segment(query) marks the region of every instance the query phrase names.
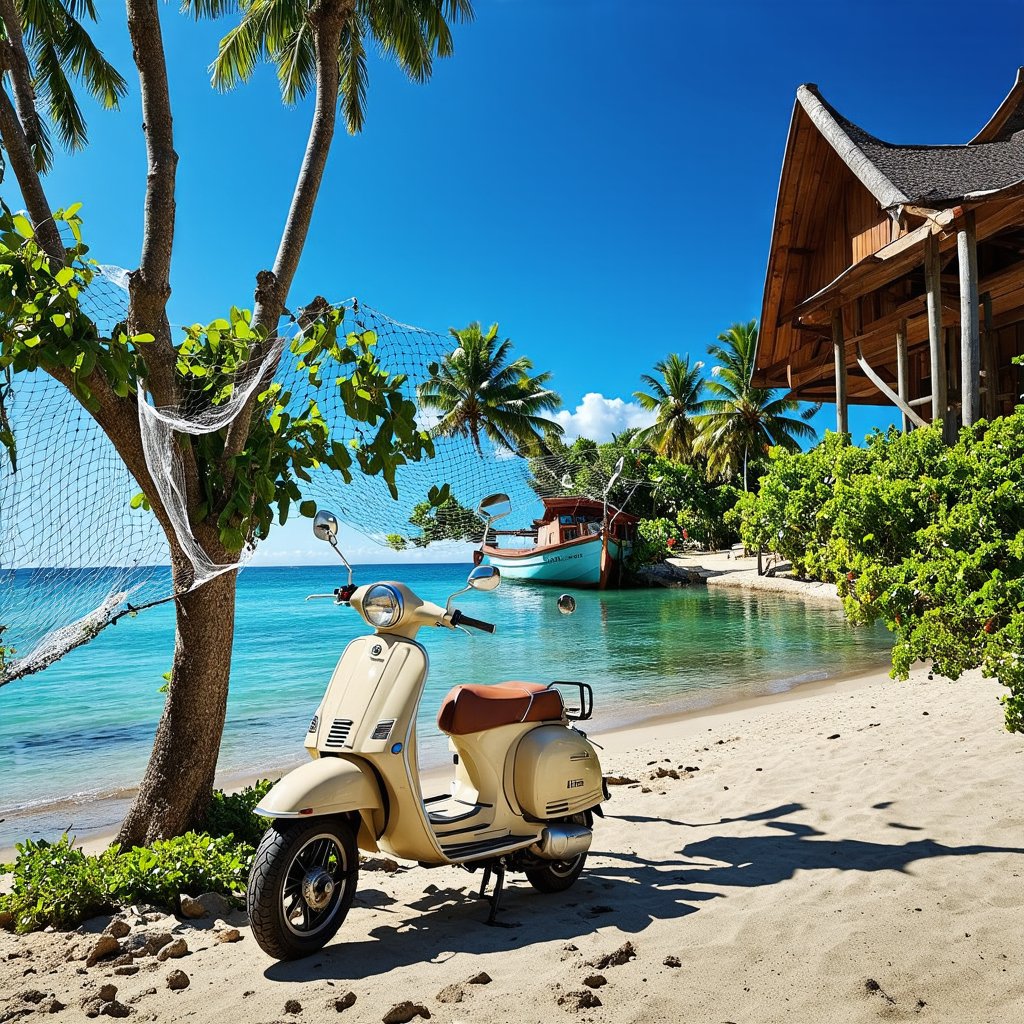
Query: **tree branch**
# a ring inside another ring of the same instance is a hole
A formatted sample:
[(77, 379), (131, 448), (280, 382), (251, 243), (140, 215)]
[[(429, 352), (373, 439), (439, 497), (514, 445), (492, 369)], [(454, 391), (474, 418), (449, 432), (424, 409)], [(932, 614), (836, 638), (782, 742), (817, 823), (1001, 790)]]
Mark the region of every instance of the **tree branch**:
[[(173, 122), (165, 56), (157, 0), (126, 0), (127, 22), (140, 82), (144, 133), (146, 141), (148, 173), (144, 212), (144, 235), (139, 269), (129, 276), (128, 333), (150, 333), (155, 340), (146, 351), (146, 384), (157, 406), (177, 406), (180, 398), (175, 369), (176, 359), (166, 307), (171, 294), (169, 277), (175, 230), (177, 153), (174, 148)], [(177, 444), (183, 465), (187, 507), (192, 511), (199, 501), (198, 467), (191, 441), (183, 438)]]
[(151, 333), (156, 340), (147, 355), (147, 384), (158, 405), (176, 405), (177, 394), (174, 371), (175, 358), (166, 308), (171, 292), (169, 278), (175, 226), (175, 194), (177, 158), (173, 142), (173, 126), (165, 56), (160, 25), (157, 0), (126, 0), (127, 22), (140, 82), (144, 133), (146, 141), (148, 173), (144, 212), (144, 235), (139, 269), (129, 276), (129, 333)]
[(258, 293), (253, 322), (266, 326), (273, 333), (284, 308), (308, 234), (312, 216), (336, 127), (340, 87), (339, 56), (342, 35), (346, 22), (354, 13), (354, 0), (323, 0), (315, 17), (314, 30), (316, 90), (315, 107), (306, 149), (273, 269), (274, 280), (272, 289), (262, 295)]
[(65, 250), (52, 216), (52, 209), (46, 197), (31, 148), (30, 136), (39, 136), (38, 121), (31, 72), (24, 46), (20, 19), (11, 0), (0, 0), (0, 15), (7, 37), (6, 43), (0, 51), (0, 75), (6, 71), (12, 82), (15, 104), (11, 103), (0, 76), (0, 135), (8, 154), (39, 241), (46, 253), (55, 261), (64, 262)]
[[(263, 271), (258, 275), (253, 320), (254, 326), (265, 328), (270, 338), (275, 335), (307, 238), (312, 217), (336, 127), (340, 87), (339, 56), (342, 35), (348, 19), (354, 15), (355, 0), (323, 0), (314, 14), (313, 31), (315, 54), (315, 108), (305, 152), (272, 272)], [(253, 397), (228, 428), (223, 457), (225, 461), (241, 452), (248, 437), (256, 391)], [(254, 353), (255, 358), (262, 358), (262, 349)]]

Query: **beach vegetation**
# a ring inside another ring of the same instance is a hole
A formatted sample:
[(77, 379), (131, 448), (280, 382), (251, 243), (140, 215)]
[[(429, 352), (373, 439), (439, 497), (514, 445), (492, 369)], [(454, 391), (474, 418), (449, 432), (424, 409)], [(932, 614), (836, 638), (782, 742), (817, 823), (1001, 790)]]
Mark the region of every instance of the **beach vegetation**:
[[(46, 78), (47, 63), (56, 58), (107, 105), (116, 105), (121, 86), (79, 26), (66, 38), (37, 26), (25, 11), (45, 8), (66, 31), (69, 13), (93, 12), (94, 4), (34, 4), (5, 0), (4, 39), (5, 70), (15, 98), (15, 110), (0, 119), (0, 140), (25, 202), (28, 216), (4, 210), (0, 341), (7, 371), (41, 369), (66, 387), (98, 421), (136, 481), (169, 544), (176, 613), (176, 643), (170, 685), (147, 771), (118, 837), (125, 850), (187, 831), (201, 819), (209, 804), (226, 709), (234, 620), (235, 572), (222, 572), (194, 590), (195, 562), (183, 548), (145, 457), (137, 399), (139, 387), (158, 408), (177, 408), (199, 389), (214, 406), (225, 381), (216, 368), (271, 374), (277, 355), (271, 343), (285, 314), (305, 328), (302, 351), (312, 382), (322, 364), (341, 361), (345, 407), (373, 437), (354, 456), (328, 443), (319, 411), (271, 388), (251, 390), (227, 425), (198, 441), (180, 435), (180, 481), (190, 531), (206, 563), (234, 565), (242, 548), (267, 533), (273, 507), (282, 521), (308, 474), (307, 457), (343, 472), (351, 461), (388, 479), (398, 461), (429, 453), (429, 441), (398, 394), (401, 383), (374, 360), (374, 337), (340, 335), (338, 313), (315, 299), (296, 318), (286, 310), (339, 119), (353, 134), (363, 127), (370, 43), (417, 83), (430, 79), (434, 59), (450, 55), (454, 46), (448, 23), (472, 17), (470, 0), (403, 0), (385, 5), (339, 0), (186, 0), (182, 8), (196, 17), (239, 16), (223, 39), (213, 66), (213, 83), (224, 90), (249, 79), (262, 60), (276, 67), (285, 103), (313, 93), (316, 110), (273, 264), (257, 273), (252, 313), (236, 308), (220, 320), (190, 328), (183, 343), (173, 339), (167, 309), (174, 249), (177, 154), (159, 4), (128, 3), (127, 25), (140, 84), (147, 157), (144, 231), (139, 266), (130, 274), (127, 316), (107, 337), (83, 312), (79, 298), (91, 275), (76, 206), (54, 214), (43, 184), (42, 116), (53, 116), (62, 139), (73, 148), (84, 142), (70, 100), (61, 109), (40, 83), (61, 90), (67, 79)], [(122, 159), (125, 141), (117, 139), (111, 159)], [(300, 502), (300, 514), (314, 515), (315, 502)], [(57, 229), (57, 221), (68, 230), (68, 245)], [(4, 451), (16, 459), (13, 438)]]
[(217, 892), (236, 904), (240, 901), (254, 853), (267, 827), (267, 821), (252, 812), (275, 782), (263, 779), (232, 793), (216, 790), (198, 830), (176, 837), (125, 850), (116, 844), (95, 854), (86, 854), (67, 833), (55, 842), (28, 840), (18, 845), (15, 863), (0, 866), (0, 873), (11, 872), (9, 891), (0, 895), (0, 918), (21, 933), (48, 927), (70, 928), (91, 917), (135, 903), (149, 903), (176, 913), (180, 895)]
[(738, 499), (740, 491), (727, 481), (709, 477), (703, 456), (697, 455), (689, 464), (657, 453), (645, 445), (643, 431), (629, 430), (602, 444), (580, 437), (570, 444), (551, 438), (549, 456), (530, 459), (531, 485), (538, 494), (559, 496), (603, 494), (619, 458), (623, 459), (623, 473), (609, 493), (609, 503), (642, 519), (640, 538), (632, 560), (637, 565), (651, 564), (687, 546), (713, 550), (729, 546), (738, 540), (737, 528), (724, 517)]
[(438, 504), (433, 504), (429, 501), (420, 502), (414, 508), (409, 520), (410, 524), (420, 532), (411, 538), (415, 547), (424, 547), (436, 541), (449, 541), (479, 543), (483, 533), (483, 523), (473, 510), (461, 504), (453, 494)]
[(755, 467), (762, 467), (769, 447), (778, 446), (790, 451), (799, 451), (802, 443), (817, 440), (816, 430), (807, 422), (818, 410), (820, 405), (807, 406), (801, 412), (798, 402), (773, 389), (752, 385), (758, 330), (756, 319), (746, 323), (735, 323), (709, 347), (709, 355), (715, 362), (704, 385), (707, 393), (694, 420), (698, 435), (694, 448), (705, 456), (708, 476), (742, 481), (743, 490), (748, 491), (751, 478), (757, 475)]
[(236, 792), (228, 793), (222, 790), (215, 790), (208, 808), (197, 830), (217, 837), (230, 836), (255, 848), (258, 844), (267, 826), (267, 819), (253, 814), (254, 810), (277, 780), (260, 779)]
[(11, 875), (9, 891), (0, 896), (0, 917), (21, 934), (51, 926), (58, 929), (69, 929), (94, 916), (136, 903), (149, 903), (173, 912), (178, 910), (180, 894), (215, 892), (239, 905), (255, 848), (230, 836), (218, 837), (190, 832), (180, 836), (123, 851), (116, 844), (93, 855), (75, 846), (73, 838), (66, 834), (55, 842), (27, 840), (17, 845), (15, 863), (3, 866)]
[(822, 444), (805, 454), (774, 448), (758, 494), (744, 495), (733, 514), (746, 546), (776, 549), (805, 577), (835, 583), (850, 619), (861, 624), (882, 620), (893, 635), (892, 675), (905, 679), (915, 662), (929, 662), (934, 672), (956, 679), (967, 670), (980, 669), (985, 677), (999, 680), (1008, 690), (1002, 697), (1007, 728), (1024, 732), (1024, 507), (1019, 499), (1024, 483), (1024, 406), (1013, 415), (963, 428), (952, 447), (943, 443), (940, 427), (872, 433), (863, 448), (850, 445), (845, 436), (828, 433)]
[(683, 462), (690, 461), (694, 455), (697, 430), (695, 417), (704, 410), (701, 395), (704, 384), (702, 376), (703, 362), (697, 361), (691, 364), (689, 356), (684, 359), (674, 353), (655, 364), (654, 369), (661, 379), (652, 375), (644, 375), (640, 378), (649, 390), (634, 392), (634, 397), (643, 409), (656, 413), (655, 423), (637, 433), (637, 440), (662, 455)]
[(562, 427), (546, 415), (562, 405), (560, 396), (549, 388), (550, 372), (532, 373), (533, 363), (525, 355), (512, 359), (513, 342), (509, 339), (499, 340), (499, 325), (494, 322), (485, 333), (478, 321), (461, 329), (449, 328), (458, 346), (440, 361), (428, 366), (429, 378), (417, 387), (417, 399), (421, 409), (438, 417), (429, 432), (435, 437), (464, 437), (471, 440), (478, 454), (482, 454), (481, 438), (485, 436), (509, 454), (542, 450), (547, 436), (561, 436)]

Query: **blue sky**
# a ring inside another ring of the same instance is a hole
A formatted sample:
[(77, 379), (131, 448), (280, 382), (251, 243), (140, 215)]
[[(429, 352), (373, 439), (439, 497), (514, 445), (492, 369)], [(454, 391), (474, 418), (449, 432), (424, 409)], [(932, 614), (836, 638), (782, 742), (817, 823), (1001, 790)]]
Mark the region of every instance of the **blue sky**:
[[(796, 87), (812, 80), (839, 110), (882, 138), (899, 142), (965, 142), (989, 118), (1024, 61), (1024, 10), (1018, 0), (984, 0), (964, 9), (945, 2), (729, 2), (697, 4), (668, 0), (476, 0), (477, 20), (456, 30), (456, 56), (438, 64), (431, 84), (415, 87), (391, 66), (373, 60), (366, 130), (359, 138), (337, 137), (293, 298), (357, 296), (398, 319), (438, 330), (493, 319), (539, 367), (550, 370), (569, 411), (584, 408), (569, 425), (615, 427), (627, 423), (640, 375), (671, 350), (699, 357), (729, 323), (758, 315), (781, 160)], [(308, 129), (310, 107), (282, 108), (273, 74), (263, 68), (250, 85), (223, 96), (211, 90), (206, 69), (224, 24), (193, 24), (170, 3), (162, 9), (179, 151), (178, 220), (171, 314), (176, 323), (213, 318), (231, 304), (250, 305), (254, 272), (271, 264)], [(140, 245), (145, 162), (137, 84), (120, 3), (106, 3), (97, 39), (130, 81), (131, 93), (118, 114), (86, 106), (93, 146), (82, 154), (60, 157), (47, 185), (55, 206), (81, 201), (94, 256), (102, 262), (135, 267)], [(889, 409), (856, 410), (850, 418), (855, 435), (892, 420)], [(817, 418), (819, 428), (835, 425), (828, 407)], [(4, 198), (19, 202), (9, 181)]]

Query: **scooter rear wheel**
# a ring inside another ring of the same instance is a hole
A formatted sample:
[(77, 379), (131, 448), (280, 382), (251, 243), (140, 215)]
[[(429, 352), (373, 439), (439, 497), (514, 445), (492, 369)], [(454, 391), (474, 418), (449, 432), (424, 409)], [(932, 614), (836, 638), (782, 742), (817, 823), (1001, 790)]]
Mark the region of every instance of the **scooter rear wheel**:
[(254, 936), (262, 949), (277, 960), (292, 960), (317, 952), (335, 935), (345, 918), (353, 900), (358, 880), (358, 856), (353, 825), (340, 817), (301, 821), (279, 820), (265, 833), (254, 858), (247, 891), (247, 907)]
[[(587, 858), (587, 853), (583, 853), (571, 859), (559, 861), (543, 860), (535, 857), (532, 862), (533, 866), (525, 868), (524, 872), (531, 885), (540, 892), (553, 893), (565, 891), (573, 885), (583, 871)], [(591, 820), (586, 813), (563, 819), (568, 823), (591, 826)]]

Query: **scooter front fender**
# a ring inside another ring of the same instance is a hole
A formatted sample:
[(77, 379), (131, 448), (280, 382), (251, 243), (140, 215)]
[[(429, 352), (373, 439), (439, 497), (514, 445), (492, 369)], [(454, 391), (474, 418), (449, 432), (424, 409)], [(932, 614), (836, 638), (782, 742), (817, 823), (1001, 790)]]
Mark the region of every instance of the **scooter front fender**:
[(372, 772), (353, 762), (339, 757), (322, 757), (310, 761), (284, 776), (266, 795), (253, 813), (267, 818), (284, 819), (330, 815), (347, 812), (363, 812), (368, 820), (374, 812), (383, 812), (384, 805), (377, 782)]

